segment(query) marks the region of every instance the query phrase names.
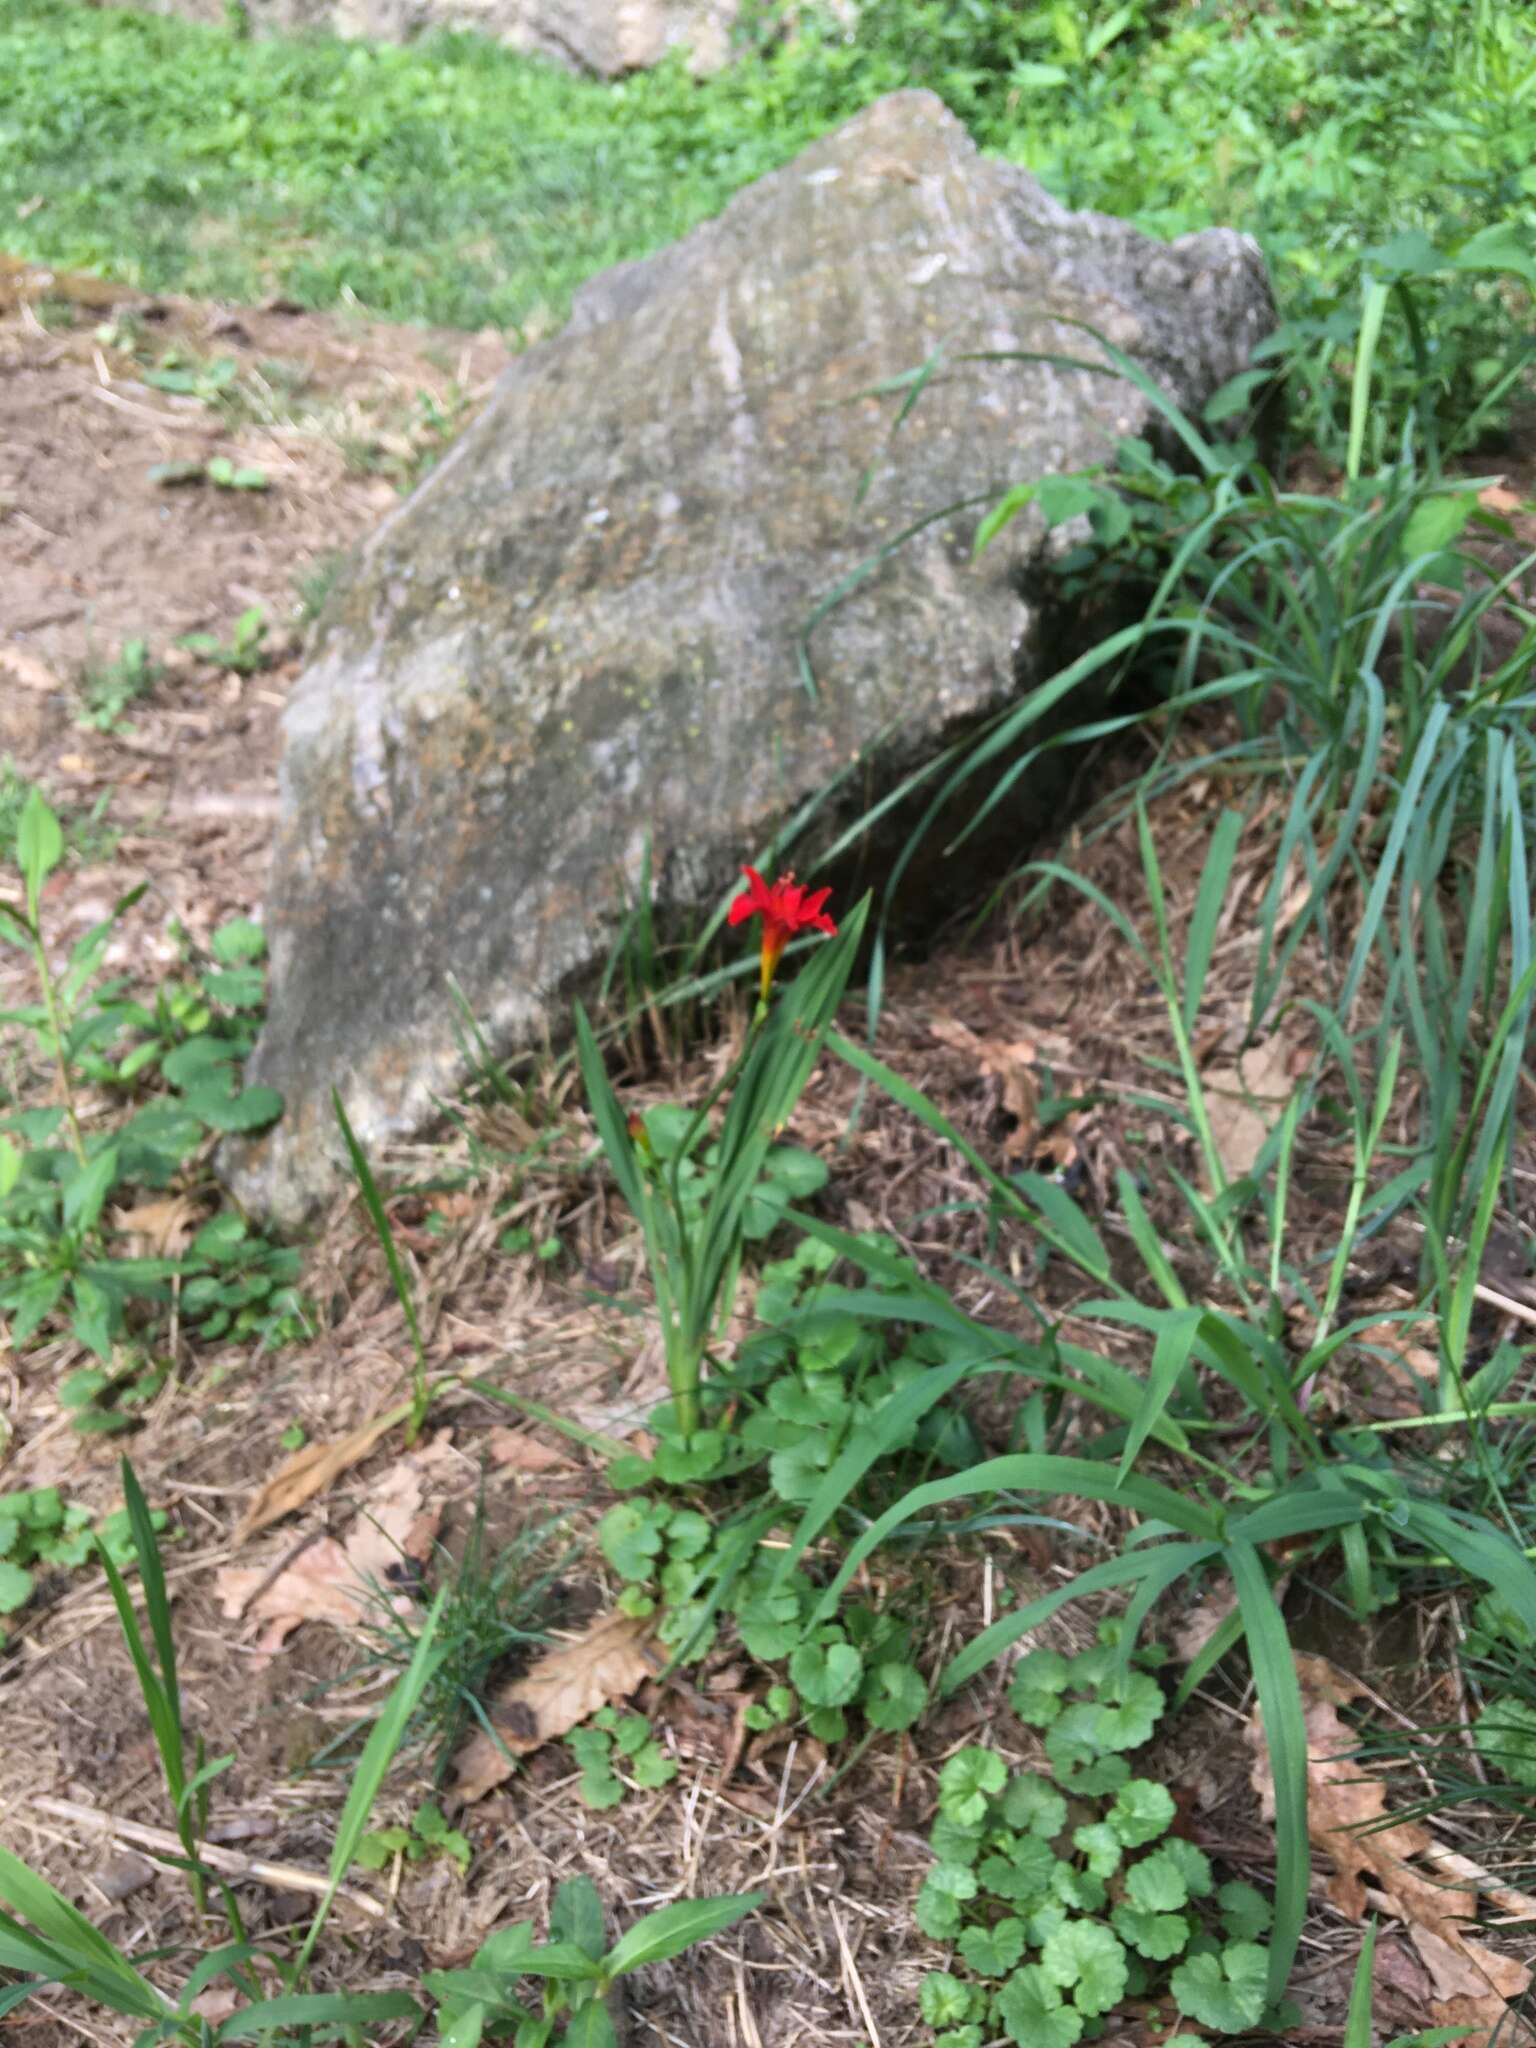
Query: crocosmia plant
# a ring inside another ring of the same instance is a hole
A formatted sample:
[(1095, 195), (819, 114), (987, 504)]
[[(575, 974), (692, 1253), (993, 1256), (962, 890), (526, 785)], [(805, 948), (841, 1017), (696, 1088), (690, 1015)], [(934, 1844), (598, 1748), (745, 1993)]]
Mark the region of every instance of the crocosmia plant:
[[(747, 867), (747, 888), (729, 907), (730, 927), (762, 918), (759, 1001), (742, 1050), (704, 1100), (662, 1144), (650, 1117), (627, 1117), (615, 1094), (589, 1021), (580, 1005), (576, 1011), (577, 1055), (599, 1136), (622, 1192), (641, 1224), (663, 1334), (671, 1402), (652, 1422), (699, 1477), (714, 1468), (722, 1438), (707, 1422), (704, 1367), (733, 1301), (743, 1248), (751, 1215), (772, 1192), (778, 1143), (821, 1052), (851, 971), (869, 907), (866, 898), (838, 926), (827, 912), (828, 889), (807, 892), (788, 874), (771, 885)], [(807, 933), (825, 935), (831, 943), (813, 950), (802, 973), (775, 993), (780, 966), (791, 939)], [(723, 1100), (726, 1107), (711, 1140), (712, 1114)], [(707, 1166), (702, 1171), (695, 1156), (703, 1148)]]
[(834, 937), (838, 928), (824, 907), (831, 894), (829, 887), (809, 894), (787, 873), (770, 887), (752, 866), (742, 869), (749, 885), (730, 905), (727, 922), (733, 928), (758, 916), (762, 917), (760, 1002), (767, 1004), (778, 967), (788, 942), (803, 931), (815, 931)]

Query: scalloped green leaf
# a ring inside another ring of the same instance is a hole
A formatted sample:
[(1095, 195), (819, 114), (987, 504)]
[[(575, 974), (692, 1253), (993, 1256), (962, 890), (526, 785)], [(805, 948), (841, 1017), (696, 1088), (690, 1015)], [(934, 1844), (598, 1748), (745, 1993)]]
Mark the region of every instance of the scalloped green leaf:
[(1046, 1977), (1063, 1989), (1071, 1989), (1076, 2009), (1091, 2018), (1109, 2011), (1124, 1997), (1128, 1974), (1125, 1946), (1109, 1928), (1095, 1921), (1082, 1920), (1068, 1923), (1048, 1938), (1042, 1949), (1040, 1966)]
[(1268, 1956), (1265, 1948), (1255, 1943), (1235, 1943), (1219, 1954), (1205, 1953), (1189, 1958), (1173, 1972), (1169, 1985), (1181, 2011), (1202, 2024), (1226, 2032), (1241, 2032), (1257, 2026), (1265, 2009)]
[(985, 1816), (989, 1799), (1002, 1792), (1008, 1777), (1006, 1764), (997, 1752), (969, 1744), (949, 1758), (941, 1768), (938, 1791), (941, 1809), (961, 1826), (976, 1826)]
[(1017, 1969), (995, 1997), (997, 2018), (1017, 2048), (1071, 2048), (1080, 2039), (1086, 2022), (1081, 2013), (1063, 2003), (1060, 1990), (1037, 1963)]
[(1120, 1790), (1105, 1817), (1108, 1824), (1127, 1848), (1141, 1847), (1165, 1834), (1175, 1815), (1177, 1805), (1165, 1785), (1152, 1780), (1138, 1778), (1129, 1780)]

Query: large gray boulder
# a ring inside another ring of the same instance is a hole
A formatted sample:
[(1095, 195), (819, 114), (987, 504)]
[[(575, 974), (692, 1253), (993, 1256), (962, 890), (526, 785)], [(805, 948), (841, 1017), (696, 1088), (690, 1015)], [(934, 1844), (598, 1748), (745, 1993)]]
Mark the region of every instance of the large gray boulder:
[[(242, 1163), (236, 1187), (257, 1206), (294, 1218), (330, 1187), (336, 1146), (328, 1091), (335, 1082), (366, 1145), (420, 1130), (465, 1077), (448, 977), (455, 977), (499, 1053), (565, 1030), (569, 996), (601, 966), (650, 834), (664, 902), (678, 912), (707, 905), (808, 799), (857, 763), (819, 819), (821, 839), (895, 775), (1059, 665), (1067, 651), (1039, 594), (1046, 538), (1028, 515), (973, 564), (974, 511), (929, 525), (824, 617), (813, 641), (819, 701), (802, 687), (797, 638), (816, 602), (913, 521), (974, 494), (1103, 460), (1118, 436), (1154, 427), (1152, 407), (1128, 381), (1042, 362), (961, 361), (967, 350), (1098, 354), (1076, 322), (1091, 323), (1191, 409), (1242, 367), (1273, 318), (1264, 266), (1252, 242), (1222, 229), (1163, 245), (1110, 218), (1066, 212), (1023, 170), (983, 158), (936, 97), (908, 91), (879, 102), (664, 253), (601, 275), (581, 292), (567, 330), (514, 362), (478, 423), (368, 543), (335, 594), (287, 713), (280, 822), (268, 904), (273, 1002), (250, 1076), (285, 1092), (287, 1117)], [(867, 394), (944, 348), (947, 363), (894, 436), (891, 399)]]

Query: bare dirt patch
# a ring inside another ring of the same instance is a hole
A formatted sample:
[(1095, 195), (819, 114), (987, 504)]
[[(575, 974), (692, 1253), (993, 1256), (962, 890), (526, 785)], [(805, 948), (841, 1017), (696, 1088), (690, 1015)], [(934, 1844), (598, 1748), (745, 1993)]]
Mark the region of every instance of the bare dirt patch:
[[(76, 872), (68, 892), (83, 922), (127, 874), (152, 878), (149, 924), (174, 915), (195, 932), (260, 900), (273, 810), (280, 713), (294, 673), (305, 612), (318, 599), (326, 565), (371, 527), (478, 402), (506, 358), (501, 341), (328, 318), (277, 305), (234, 309), (157, 299), (0, 258), (0, 760), (77, 814), (111, 791), (111, 820), (122, 832), (114, 858), (95, 874)], [(136, 639), (158, 677), (103, 732), (82, 721), (88, 669), (112, 662)], [(264, 663), (245, 675), (175, 645), (187, 633), (208, 633), (223, 645), (252, 607), (265, 620)], [(219, 459), (265, 478), (266, 489), (222, 487), (207, 478), (157, 482)]]

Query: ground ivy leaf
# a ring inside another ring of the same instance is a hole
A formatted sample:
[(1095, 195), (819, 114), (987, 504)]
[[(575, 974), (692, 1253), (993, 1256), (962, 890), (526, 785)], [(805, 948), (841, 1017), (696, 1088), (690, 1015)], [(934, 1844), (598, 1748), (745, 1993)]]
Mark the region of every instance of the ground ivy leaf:
[(1099, 1758), (1103, 1751), (1098, 1736), (1101, 1708), (1094, 1702), (1079, 1702), (1065, 1708), (1053, 1723), (1045, 1737), (1044, 1745), (1059, 1782), (1062, 1775)]
[(20, 1610), (31, 1598), (34, 1584), (33, 1576), (28, 1570), (9, 1561), (0, 1560), (0, 1614), (12, 1613)]
[(814, 1373), (836, 1371), (851, 1358), (864, 1336), (864, 1326), (854, 1317), (838, 1310), (809, 1316), (797, 1332), (797, 1360), (803, 1370)]
[(679, 1764), (664, 1752), (656, 1741), (651, 1740), (633, 1754), (630, 1764), (631, 1774), (636, 1784), (643, 1789), (655, 1789), (670, 1782), (678, 1776)]
[(1479, 1753), (1502, 1775), (1514, 1784), (1536, 1790), (1536, 1707), (1514, 1695), (1497, 1695), (1481, 1714), (1475, 1724), (1474, 1737)]
[(1062, 1702), (1059, 1695), (1030, 1686), (1016, 1679), (1009, 1688), (1009, 1702), (1015, 1714), (1029, 1726), (1039, 1729), (1047, 1729), (1056, 1721), (1062, 1711)]
[(1040, 1966), (1046, 1976), (1063, 1989), (1071, 1988), (1076, 2009), (1091, 2018), (1109, 2011), (1124, 1997), (1128, 1973), (1125, 1947), (1112, 1931), (1100, 1923), (1086, 1920), (1069, 1923), (1051, 1935), (1043, 1945)]
[(1053, 1878), (1053, 1890), (1058, 1899), (1068, 1906), (1082, 1912), (1095, 1913), (1103, 1908), (1106, 1898), (1106, 1889), (1103, 1881), (1088, 1872), (1075, 1870), (1069, 1863), (1057, 1863)]
[(1165, 1786), (1150, 1779), (1132, 1779), (1121, 1788), (1106, 1817), (1107, 1823), (1127, 1848), (1143, 1846), (1163, 1835), (1171, 1824), (1176, 1810), (1174, 1799)]
[(926, 1974), (920, 1988), (920, 2012), (925, 2023), (936, 2028), (961, 2024), (966, 2021), (971, 2010), (972, 1992), (970, 1987), (950, 1973), (937, 1971)]
[(1066, 1799), (1046, 1779), (1034, 1773), (1017, 1773), (1008, 1782), (1002, 1803), (1003, 1818), (1011, 1829), (1050, 1840), (1060, 1834), (1065, 1827), (1067, 1816)]
[(811, 1499), (832, 1459), (833, 1445), (829, 1438), (820, 1434), (813, 1434), (792, 1445), (774, 1452), (769, 1459), (769, 1476), (775, 1493), (786, 1503), (800, 1506)]
[(801, 1642), (802, 1628), (797, 1612), (790, 1618), (784, 1618), (773, 1611), (773, 1607), (767, 1600), (755, 1599), (738, 1612), (737, 1625), (743, 1644), (753, 1657), (769, 1664), (790, 1654)]
[(1268, 1962), (1267, 1951), (1257, 1943), (1234, 1943), (1219, 1955), (1203, 1954), (1189, 1958), (1171, 1974), (1171, 1989), (1181, 2011), (1205, 2025), (1226, 2032), (1241, 2032), (1257, 2026), (1264, 2010)]
[(989, 1799), (1002, 1791), (1007, 1779), (1006, 1765), (996, 1752), (972, 1745), (960, 1750), (943, 1765), (939, 1780), (939, 1798), (942, 1811), (962, 1826), (977, 1826), (985, 1816)]
[(1109, 1754), (1062, 1772), (1059, 1777), (1062, 1788), (1073, 1796), (1096, 1797), (1117, 1793), (1129, 1779), (1129, 1765), (1123, 1755)]
[(1071, 1678), (1071, 1665), (1066, 1657), (1051, 1648), (1036, 1648), (1020, 1658), (1012, 1670), (1014, 1678), (1024, 1678), (1031, 1686), (1059, 1694), (1066, 1690)]
[(1062, 1694), (1068, 1682), (1069, 1668), (1066, 1659), (1054, 1650), (1037, 1650), (1022, 1658), (1014, 1668), (1009, 1689), (1009, 1701), (1015, 1713), (1029, 1725), (1041, 1728), (1050, 1726), (1058, 1717), (1062, 1709)]
[(964, 1928), (959, 1939), (960, 1954), (969, 1968), (980, 1976), (1002, 1978), (1020, 1962), (1025, 1946), (1025, 1930), (1019, 1918), (1008, 1917), (987, 1928), (972, 1926)]
[(1152, 1914), (1176, 1912), (1188, 1902), (1189, 1887), (1178, 1860), (1169, 1856), (1166, 1844), (1129, 1867), (1125, 1879), (1125, 1890), (1128, 1901), (1139, 1910)]
[(953, 1940), (961, 1925), (960, 1902), (948, 1892), (931, 1884), (934, 1873), (930, 1873), (920, 1889), (914, 1908), (914, 1917), (920, 1930), (931, 1939), (943, 1942)]
[(898, 1732), (910, 1727), (921, 1717), (928, 1700), (928, 1688), (918, 1671), (911, 1665), (898, 1662), (887, 1662), (879, 1665), (873, 1675), (872, 1690), (862, 1703), (865, 1715), (870, 1724), (886, 1732)]
[(1024, 1915), (1028, 1947), (1042, 1948), (1046, 1940), (1060, 1928), (1067, 1924), (1069, 1917), (1068, 1909), (1055, 1899), (1049, 1899), (1031, 1907)]
[(817, 1428), (840, 1421), (848, 1412), (848, 1399), (841, 1383), (834, 1379), (806, 1380), (795, 1376), (777, 1380), (770, 1388), (766, 1398), (770, 1411), (782, 1420), (800, 1427)]
[(984, 1831), (980, 1828), (964, 1828), (941, 1813), (936, 1818), (930, 1833), (929, 1846), (936, 1860), (947, 1863), (974, 1864), (980, 1852)]
[(790, 1659), (790, 1680), (803, 1700), (812, 1707), (836, 1707), (851, 1701), (859, 1686), (863, 1673), (863, 1662), (858, 1651), (845, 1641), (828, 1644), (802, 1643)]
[(1100, 1821), (1081, 1826), (1075, 1830), (1073, 1837), (1074, 1846), (1086, 1859), (1090, 1875), (1100, 1879), (1106, 1879), (1114, 1874), (1121, 1861), (1123, 1850), (1119, 1836), (1107, 1822)]
[(1256, 1888), (1246, 1883), (1234, 1880), (1222, 1884), (1215, 1895), (1228, 1936), (1238, 1941), (1253, 1942), (1268, 1930), (1273, 1917), (1270, 1904)]
[(1085, 2023), (1083, 2014), (1064, 2005), (1059, 1990), (1039, 1965), (1027, 1965), (1015, 1971), (996, 1996), (995, 2007), (998, 2019), (1018, 2048), (1072, 2048), (1082, 2035)]
[(714, 1528), (703, 1514), (691, 1509), (674, 1510), (667, 1527), (666, 1537), (669, 1554), (674, 1557), (687, 1560), (698, 1558), (708, 1549), (714, 1537)]
[(664, 1526), (670, 1511), (651, 1503), (626, 1500), (609, 1509), (598, 1524), (598, 1541), (605, 1557), (620, 1576), (630, 1581), (644, 1581), (653, 1576), (654, 1562), (662, 1548)]
[(725, 1440), (721, 1432), (703, 1428), (685, 1441), (664, 1439), (658, 1443), (654, 1456), (657, 1473), (670, 1484), (686, 1484), (709, 1478), (718, 1468), (724, 1456)]
[(1168, 1961), (1183, 1951), (1189, 1938), (1189, 1923), (1182, 1915), (1150, 1913), (1123, 1903), (1114, 1908), (1111, 1918), (1116, 1932), (1139, 1954), (1153, 1961)]
[(1207, 1896), (1213, 1888), (1213, 1879), (1209, 1857), (1195, 1845), (1180, 1837), (1171, 1837), (1156, 1854), (1166, 1857), (1179, 1869), (1191, 1897), (1197, 1898)]
[(1031, 1904), (1047, 1896), (1058, 1869), (1063, 1868), (1046, 1842), (1037, 1837), (1024, 1837), (1011, 1854), (989, 1854), (979, 1866), (982, 1882), (993, 1896), (1017, 1904)]
[(1165, 1709), (1166, 1701), (1161, 1687), (1148, 1673), (1132, 1670), (1115, 1687), (1116, 1701), (1100, 1706), (1097, 1736), (1100, 1748), (1114, 1753), (1139, 1748), (1149, 1740)]

